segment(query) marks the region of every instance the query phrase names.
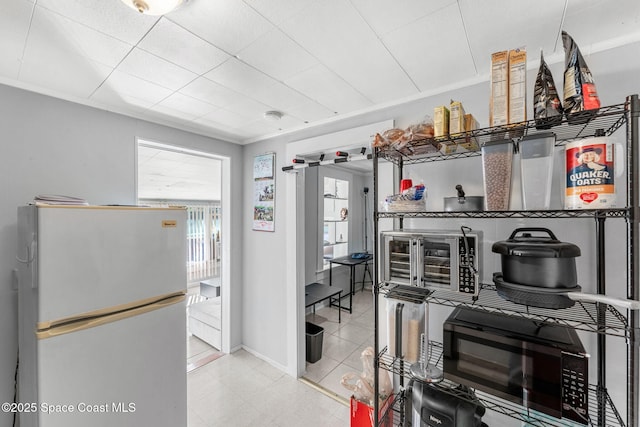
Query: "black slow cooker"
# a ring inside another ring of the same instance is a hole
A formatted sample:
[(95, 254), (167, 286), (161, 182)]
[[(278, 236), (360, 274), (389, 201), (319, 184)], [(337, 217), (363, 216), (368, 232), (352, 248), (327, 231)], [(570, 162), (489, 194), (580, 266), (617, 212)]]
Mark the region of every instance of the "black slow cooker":
[(558, 289), (563, 288), (572, 289), (577, 287), (577, 275), (575, 258), (581, 255), (579, 247), (573, 244), (559, 241), (550, 229), (533, 227), (535, 228), (519, 228), (513, 231), (508, 240), (496, 242), (492, 246), (492, 251), (501, 255), (502, 277), (505, 282), (535, 287)]

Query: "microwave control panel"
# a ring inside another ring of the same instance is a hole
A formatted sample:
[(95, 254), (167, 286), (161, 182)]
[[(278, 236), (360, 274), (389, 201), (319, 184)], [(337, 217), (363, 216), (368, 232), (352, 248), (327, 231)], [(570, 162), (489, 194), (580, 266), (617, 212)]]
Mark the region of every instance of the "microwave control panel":
[(587, 378), (588, 372), (588, 360), (586, 355), (562, 352), (562, 417), (576, 421), (582, 424), (587, 424), (588, 418), (588, 382)]
[(477, 295), (478, 291), (478, 276), (477, 272), (478, 266), (477, 256), (475, 251), (476, 245), (476, 238), (472, 236), (466, 236), (466, 245), (465, 242), (465, 237), (460, 237), (458, 243), (458, 254), (459, 264), (458, 273), (459, 277), (458, 284), (458, 292)]

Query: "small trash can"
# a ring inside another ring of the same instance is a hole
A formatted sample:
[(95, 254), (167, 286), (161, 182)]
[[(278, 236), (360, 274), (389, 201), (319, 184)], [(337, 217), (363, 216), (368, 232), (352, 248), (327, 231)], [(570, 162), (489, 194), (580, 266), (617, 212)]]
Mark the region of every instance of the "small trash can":
[(324, 328), (309, 322), (305, 322), (306, 338), (306, 361), (310, 363), (314, 363), (321, 359), (322, 353), (322, 348), (323, 336)]

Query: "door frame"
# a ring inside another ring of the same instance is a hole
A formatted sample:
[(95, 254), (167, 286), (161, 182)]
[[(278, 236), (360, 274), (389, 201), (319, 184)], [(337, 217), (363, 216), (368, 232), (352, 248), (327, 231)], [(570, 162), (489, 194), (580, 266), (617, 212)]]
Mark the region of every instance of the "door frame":
[(221, 346), (220, 351), (224, 353), (231, 353), (231, 299), (230, 274), (231, 264), (230, 257), (225, 255), (231, 253), (230, 243), (232, 239), (231, 232), (231, 216), (228, 212), (231, 205), (231, 157), (190, 149), (176, 145), (161, 143), (144, 138), (136, 138), (135, 151), (135, 199), (138, 200), (138, 146), (144, 145), (162, 150), (209, 158), (221, 161), (221, 191), (220, 204), (222, 220), (221, 225), (221, 262), (220, 266), (221, 290)]
[[(286, 272), (286, 314), (287, 324), (293, 326), (287, 329), (287, 362), (288, 373), (297, 378), (303, 376), (306, 370), (305, 355), (305, 330), (304, 326), (305, 318), (304, 293), (305, 267), (305, 243), (304, 239), (305, 221), (304, 209), (305, 201), (305, 190), (304, 173), (295, 170), (286, 174), (286, 259), (285, 264)], [(393, 127), (393, 120), (389, 119), (384, 121), (289, 143), (286, 147), (286, 158), (294, 158), (320, 152), (331, 152), (354, 146), (369, 147), (374, 135), (378, 132)]]

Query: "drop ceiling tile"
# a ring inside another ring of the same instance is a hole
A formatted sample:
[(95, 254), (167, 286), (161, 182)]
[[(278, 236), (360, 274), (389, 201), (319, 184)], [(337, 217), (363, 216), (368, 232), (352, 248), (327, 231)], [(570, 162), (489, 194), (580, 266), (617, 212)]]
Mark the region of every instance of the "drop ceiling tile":
[(546, 56), (553, 52), (561, 23), (565, 2), (554, 0), (541, 0), (534, 2), (507, 2), (500, 0), (490, 0), (479, 2), (472, 0), (460, 0), (459, 5), (466, 28), (471, 51), (480, 75), (489, 74), (491, 54), (498, 51), (513, 49), (525, 46), (531, 57), (538, 58), (542, 48)]
[[(421, 92), (459, 82), (477, 75), (466, 38), (463, 23), (460, 17), (458, 7), (456, 3), (402, 27), (386, 35), (382, 40), (390, 51), (417, 85)], [(441, 36), (446, 33), (446, 40)]]
[[(568, 0), (566, 15), (563, 28), (577, 43), (583, 54), (588, 54), (591, 50), (591, 45), (608, 40), (621, 37), (626, 38), (630, 34), (634, 34), (637, 41), (640, 34), (640, 2), (636, 0), (618, 0), (614, 4), (600, 0)], [(559, 41), (558, 50), (563, 51), (562, 41)]]
[(264, 72), (275, 79), (282, 81), (295, 74), (316, 65), (318, 61), (293, 40), (276, 28), (254, 42), (238, 54), (239, 59)]
[(294, 108), (287, 110), (287, 113), (297, 118), (306, 123), (326, 119), (334, 116), (334, 112), (330, 109), (313, 101), (308, 101), (306, 104), (299, 105)]
[(57, 92), (57, 96), (64, 99), (75, 98), (87, 99), (110, 73), (112, 69), (96, 62), (91, 61), (81, 57), (68, 54), (54, 56), (48, 55), (26, 55), (20, 71), (20, 81), (31, 84), (50, 91)]
[[(232, 127), (225, 123), (221, 123), (210, 116), (207, 116), (196, 119), (193, 123), (208, 127), (213, 127), (218, 131), (223, 134), (229, 135), (233, 135), (233, 141), (239, 142), (243, 139), (248, 138), (250, 135), (246, 131), (246, 121), (240, 123), (238, 127)], [(224, 113), (220, 116), (224, 118)], [(233, 118), (230, 120), (233, 121)]]
[(158, 105), (162, 107), (165, 107), (191, 115), (195, 118), (200, 117), (212, 112), (218, 108), (212, 105), (194, 98), (179, 93), (175, 93), (161, 101)]
[(228, 54), (187, 30), (163, 17), (151, 30), (137, 46), (142, 49), (193, 72), (197, 74), (203, 74), (230, 58)]
[(264, 87), (268, 87), (274, 84), (275, 80), (252, 67), (234, 58), (232, 58), (220, 66), (206, 74), (205, 77), (223, 86), (248, 96), (252, 96), (255, 91), (262, 91)]
[(122, 62), (117, 69), (121, 71), (148, 81), (172, 90), (178, 90), (196, 78), (196, 74), (165, 60), (138, 48), (134, 48), (131, 52)]
[(240, 127), (246, 123), (250, 121), (247, 117), (226, 109), (218, 109), (202, 117), (203, 119), (223, 124), (231, 128), (235, 128)]
[(228, 88), (210, 80), (204, 77), (199, 77), (180, 90), (181, 93), (219, 107), (224, 107), (235, 102), (240, 94)]
[(39, 42), (45, 44), (47, 49), (56, 50), (66, 50), (76, 55), (83, 56), (112, 68), (116, 67), (133, 47), (129, 44), (60, 15), (38, 6), (35, 11), (31, 25), (31, 36), (28, 43), (32, 43), (31, 39), (36, 32), (39, 36)]
[(306, 96), (282, 83), (273, 81), (273, 83), (256, 88), (251, 97), (269, 106), (273, 109), (286, 111), (299, 105), (306, 104), (310, 99)]
[(92, 28), (130, 44), (135, 45), (151, 28), (159, 18), (137, 13), (118, 0), (38, 0), (37, 6), (46, 8)]
[(128, 95), (123, 93), (119, 93), (113, 90), (106, 85), (103, 85), (91, 95), (91, 99), (99, 105), (106, 105), (114, 107), (115, 110), (122, 113), (131, 112), (141, 114), (156, 103)]
[(254, 99), (241, 95), (237, 97), (236, 101), (226, 106), (225, 109), (226, 109), (235, 113), (243, 116), (251, 120), (262, 120), (264, 113), (272, 108)]
[(101, 63), (85, 57), (69, 48), (63, 35), (45, 24), (46, 19), (42, 13), (35, 13), (34, 22), (31, 28), (19, 76), (20, 81), (58, 92), (68, 97), (88, 98), (100, 85), (112, 71), (112, 68)]
[(26, 40), (32, 12), (34, 7), (33, 3), (25, 0), (18, 1), (8, 1), (0, 2), (0, 52), (3, 52), (3, 57), (0, 63), (0, 75), (13, 79), (17, 79), (18, 75), (24, 47)]
[(259, 120), (257, 121), (245, 123), (241, 128), (236, 128), (235, 131), (241, 133), (244, 138), (246, 139), (259, 137), (263, 135), (271, 135), (280, 132), (279, 128), (271, 122), (266, 122), (263, 120)]
[(304, 121), (298, 118), (288, 114), (284, 114), (281, 119), (273, 123), (273, 125), (278, 127), (278, 129), (286, 130), (300, 128), (305, 125)]
[(384, 35), (390, 32), (412, 23), (427, 15), (434, 13), (443, 8), (452, 4), (456, 3), (456, 0), (432, 0), (428, 1), (420, 0), (403, 0), (401, 5), (395, 2), (391, 2), (387, 0), (351, 0), (354, 6), (378, 35)]
[(315, 2), (309, 7), (304, 15), (287, 20), (281, 27), (286, 34), (297, 41), (303, 47), (369, 99), (377, 103), (405, 97), (418, 92), (415, 86), (383, 45), (377, 36), (352, 5), (346, 0), (326, 0)]
[(312, 3), (317, 0), (244, 0), (244, 2), (251, 6), (255, 10), (268, 20), (277, 25), (285, 20), (289, 19), (302, 12)]
[(129, 97), (143, 101), (152, 105), (157, 103), (170, 95), (172, 91), (168, 89), (137, 77), (115, 70), (102, 85), (96, 93), (97, 96), (105, 96), (100, 93), (110, 91), (120, 94), (124, 97)]
[(195, 34), (228, 53), (234, 55), (273, 28), (272, 24), (244, 2), (236, 0), (218, 0), (214, 1), (192, 1), (168, 15), (168, 19), (190, 30)]
[(293, 76), (285, 81), (286, 84), (300, 92), (336, 113), (342, 114), (372, 106), (373, 103), (342, 79), (326, 67), (322, 65), (318, 65)]
[[(188, 113), (168, 107), (157, 104), (145, 111), (144, 115), (152, 119), (154, 119), (171, 122), (178, 124), (184, 124), (185, 122), (189, 122), (197, 118), (192, 114)], [(171, 126), (171, 123), (166, 125)]]

